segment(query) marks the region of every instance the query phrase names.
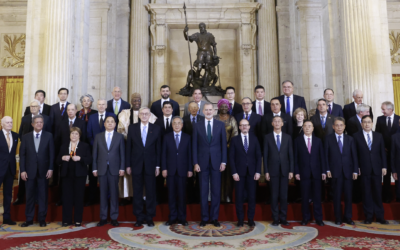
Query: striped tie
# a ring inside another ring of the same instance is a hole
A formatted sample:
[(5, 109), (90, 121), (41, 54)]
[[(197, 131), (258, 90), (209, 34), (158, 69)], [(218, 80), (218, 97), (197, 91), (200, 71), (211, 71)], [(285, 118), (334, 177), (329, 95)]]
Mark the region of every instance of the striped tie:
[(372, 143), (371, 139), (368, 133), (367, 135), (368, 147), (371, 152)]

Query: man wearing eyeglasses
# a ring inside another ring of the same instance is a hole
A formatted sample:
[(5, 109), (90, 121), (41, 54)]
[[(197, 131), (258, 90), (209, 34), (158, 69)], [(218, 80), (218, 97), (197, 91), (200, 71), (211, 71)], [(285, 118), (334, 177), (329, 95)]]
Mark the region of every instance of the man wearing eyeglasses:
[[(249, 132), (255, 134), (257, 138), (259, 138), (258, 133), (262, 117), (251, 110), (253, 106), (252, 101), (249, 97), (246, 97), (242, 99), (242, 102), (243, 112), (236, 114), (235, 118), (238, 124), (240, 124), (241, 119), (246, 119), (249, 123), (250, 125)], [(242, 133), (240, 126), (239, 129)]]

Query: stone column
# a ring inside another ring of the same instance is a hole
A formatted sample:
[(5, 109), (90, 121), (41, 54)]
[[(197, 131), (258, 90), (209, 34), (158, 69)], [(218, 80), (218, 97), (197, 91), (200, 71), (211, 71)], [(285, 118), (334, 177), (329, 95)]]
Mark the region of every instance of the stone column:
[(130, 58), (129, 81), (129, 93), (137, 92), (141, 94), (142, 100), (142, 106), (150, 106), (150, 85), (149, 74), (150, 70), (149, 55), (149, 14), (145, 7), (148, 3), (148, 0), (136, 0), (131, 2), (131, 13)]
[(258, 11), (258, 84), (264, 86), (266, 91), (266, 99), (268, 100), (279, 95), (280, 91), (279, 84), (278, 52), (277, 39), (277, 28), (276, 11), (275, 0), (258, 0), (258, 2), (262, 4), (260, 9)]

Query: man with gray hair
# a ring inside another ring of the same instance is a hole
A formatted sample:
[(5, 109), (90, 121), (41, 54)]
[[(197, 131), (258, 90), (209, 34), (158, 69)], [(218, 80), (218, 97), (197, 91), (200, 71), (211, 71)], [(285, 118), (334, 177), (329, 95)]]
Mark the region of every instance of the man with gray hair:
[[(343, 114), (346, 121), (346, 126), (348, 126), (347, 121), (358, 113), (356, 111), (359, 105), (363, 104), (363, 93), (361, 90), (357, 89), (353, 91), (353, 97), (354, 101), (351, 103), (344, 106), (343, 110)], [(373, 119), (373, 115), (371, 107), (369, 109), (369, 114)]]
[[(399, 123), (400, 117), (394, 113), (394, 105), (391, 101), (387, 101), (382, 103), (381, 108), (383, 115), (378, 117), (377, 120), (375, 131), (382, 134), (384, 140), (385, 148), (387, 159), (388, 166), (391, 166), (391, 143), (392, 135), (396, 134), (399, 127)], [(392, 168), (388, 167), (387, 173), (383, 178), (382, 198), (384, 203), (390, 203), (392, 198), (391, 181), (391, 169)], [(400, 198), (399, 193), (395, 196)]]
[(122, 91), (120, 87), (116, 86), (113, 89), (112, 93), (113, 99), (109, 100), (107, 103), (107, 109), (106, 111), (110, 113), (114, 113), (116, 117), (117, 123), (118, 126), (118, 116), (121, 111), (125, 109), (130, 109), (130, 104), (122, 99)]

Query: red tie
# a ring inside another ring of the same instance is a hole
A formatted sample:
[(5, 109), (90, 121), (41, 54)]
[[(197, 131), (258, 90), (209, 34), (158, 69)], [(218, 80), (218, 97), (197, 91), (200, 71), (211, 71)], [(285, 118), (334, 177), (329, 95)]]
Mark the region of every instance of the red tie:
[(64, 111), (64, 104), (62, 104), (61, 109), (61, 115)]

